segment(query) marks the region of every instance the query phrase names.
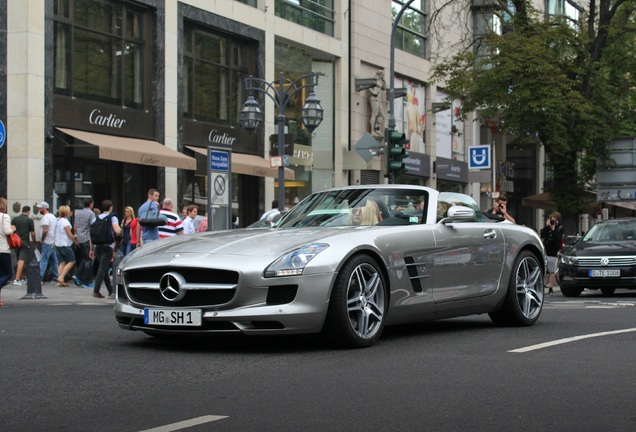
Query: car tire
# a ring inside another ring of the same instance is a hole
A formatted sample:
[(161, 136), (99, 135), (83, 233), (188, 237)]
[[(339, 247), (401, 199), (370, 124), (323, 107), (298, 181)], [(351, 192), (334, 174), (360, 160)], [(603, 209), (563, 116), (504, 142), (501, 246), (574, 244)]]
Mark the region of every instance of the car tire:
[(579, 297), (583, 290), (583, 288), (579, 288), (575, 286), (573, 286), (562, 284), (564, 285), (560, 285), (560, 289), (563, 296), (568, 297)]
[(604, 296), (611, 296), (614, 294), (615, 290), (615, 288), (600, 288), (601, 291)]
[(323, 333), (329, 341), (340, 347), (355, 348), (371, 347), (379, 338), (384, 327), (387, 304), (386, 286), (381, 268), (373, 258), (365, 254), (360, 254), (350, 258), (341, 269), (335, 281), (331, 296)]
[(500, 310), (489, 314), (492, 321), (497, 325), (514, 326), (530, 326), (537, 321), (542, 311), (544, 295), (543, 277), (544, 270), (540, 262), (534, 254), (529, 251), (522, 251), (515, 260), (504, 302)]

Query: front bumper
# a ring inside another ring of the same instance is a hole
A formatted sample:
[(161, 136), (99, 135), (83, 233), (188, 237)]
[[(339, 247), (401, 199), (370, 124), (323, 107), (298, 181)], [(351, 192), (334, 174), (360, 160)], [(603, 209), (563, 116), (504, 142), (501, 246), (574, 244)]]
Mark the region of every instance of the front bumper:
[[(336, 273), (323, 273), (283, 278), (261, 279), (256, 283), (245, 283), (239, 282), (228, 300), (219, 304), (210, 305), (189, 303), (182, 305), (157, 304), (153, 299), (158, 298), (161, 293), (153, 293), (152, 289), (146, 290), (149, 295), (145, 295), (142, 302), (128, 284), (117, 284), (117, 297), (115, 305), (115, 314), (118, 325), (124, 329), (166, 334), (237, 333), (269, 335), (284, 334), (317, 333), (321, 331), (327, 312), (331, 289)], [(149, 308), (192, 309), (192, 307), (203, 310), (202, 325), (197, 327), (152, 325), (144, 324), (144, 309)], [(225, 289), (220, 298), (228, 295)]]

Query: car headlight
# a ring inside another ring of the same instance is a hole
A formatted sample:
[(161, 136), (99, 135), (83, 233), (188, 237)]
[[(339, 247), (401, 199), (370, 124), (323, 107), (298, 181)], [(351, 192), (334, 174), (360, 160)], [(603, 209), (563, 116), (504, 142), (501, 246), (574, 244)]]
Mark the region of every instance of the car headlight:
[(294, 276), (302, 274), (305, 267), (315, 256), (330, 246), (327, 244), (318, 243), (305, 245), (291, 251), (279, 257), (266, 268), (264, 276), (269, 277)]
[(562, 264), (569, 265), (576, 265), (578, 264), (578, 260), (576, 257), (564, 255), (561, 255), (560, 257), (560, 261)]
[(120, 262), (119, 263), (115, 271), (115, 284), (122, 284), (124, 283), (122, 273), (122, 269), (127, 262), (135, 255), (140, 254), (141, 248), (136, 248), (124, 256)]

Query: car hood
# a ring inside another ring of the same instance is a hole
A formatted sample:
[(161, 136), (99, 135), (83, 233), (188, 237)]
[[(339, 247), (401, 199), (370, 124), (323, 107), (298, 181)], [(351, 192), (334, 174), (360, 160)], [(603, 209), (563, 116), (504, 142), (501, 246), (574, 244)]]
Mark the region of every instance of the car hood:
[(589, 256), (597, 256), (601, 255), (606, 256), (617, 256), (632, 255), (636, 254), (636, 242), (627, 241), (623, 241), (615, 243), (606, 243), (584, 242), (580, 241), (573, 245), (562, 253), (565, 255), (582, 257)]
[(243, 229), (220, 231), (174, 237), (149, 243), (142, 248), (147, 248), (143, 254), (192, 254), (209, 255), (213, 254), (247, 256), (277, 256), (301, 245), (316, 242), (328, 243), (331, 236), (350, 233), (355, 230), (369, 229), (372, 227), (335, 227), (331, 228), (309, 229), (277, 229), (273, 228)]

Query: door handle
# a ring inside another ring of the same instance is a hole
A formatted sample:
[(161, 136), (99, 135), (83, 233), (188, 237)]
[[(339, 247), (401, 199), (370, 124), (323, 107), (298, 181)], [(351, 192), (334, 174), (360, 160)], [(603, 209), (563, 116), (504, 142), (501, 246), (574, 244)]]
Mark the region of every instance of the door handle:
[(484, 232), (484, 238), (489, 239), (496, 239), (497, 235), (496, 230), (492, 229), (490, 229)]

